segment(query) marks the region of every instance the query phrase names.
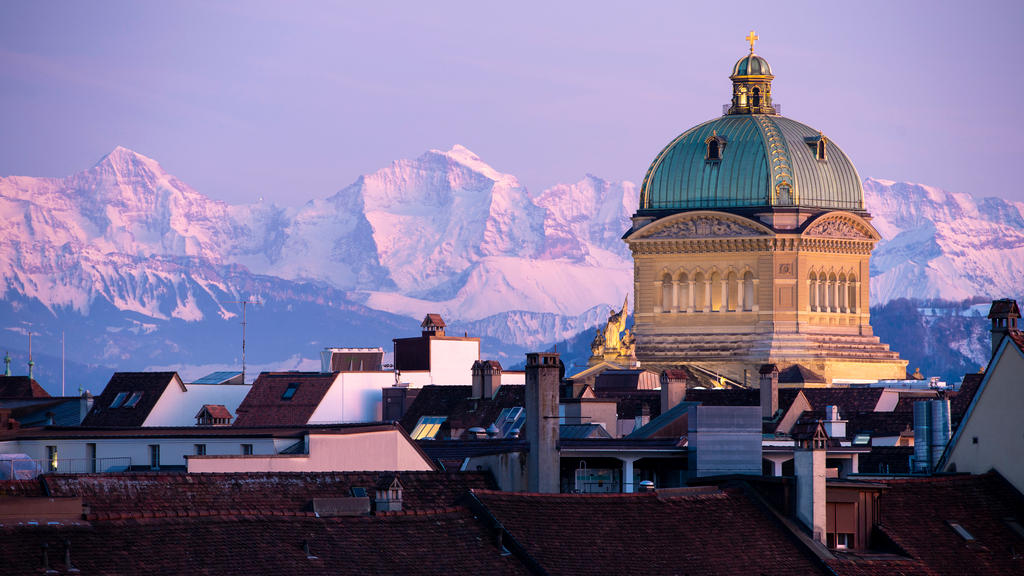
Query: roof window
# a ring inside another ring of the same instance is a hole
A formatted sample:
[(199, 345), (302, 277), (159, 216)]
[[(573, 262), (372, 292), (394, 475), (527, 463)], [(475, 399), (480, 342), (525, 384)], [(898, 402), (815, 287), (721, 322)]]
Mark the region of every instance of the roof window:
[(142, 392), (133, 392), (129, 398), (124, 403), (124, 407), (132, 408), (136, 407), (140, 400), (143, 394)]
[(962, 526), (958, 523), (950, 521), (946, 521), (957, 533), (959, 535), (966, 541), (974, 541), (975, 537)]
[(419, 419), (410, 436), (413, 440), (430, 439), (435, 439), (441, 425), (445, 422), (447, 418), (442, 416), (424, 416)]
[(119, 392), (115, 397), (113, 401), (110, 406), (110, 408), (116, 408), (120, 407), (124, 404), (128, 394), (127, 392)]
[(706, 148), (706, 153), (705, 160), (708, 162), (720, 162), (722, 158), (722, 154), (725, 143), (725, 140), (721, 137), (717, 135), (717, 131), (713, 131), (713, 134), (705, 140)]
[(297, 391), (299, 383), (288, 383), (288, 387), (281, 396), (282, 400), (291, 400)]

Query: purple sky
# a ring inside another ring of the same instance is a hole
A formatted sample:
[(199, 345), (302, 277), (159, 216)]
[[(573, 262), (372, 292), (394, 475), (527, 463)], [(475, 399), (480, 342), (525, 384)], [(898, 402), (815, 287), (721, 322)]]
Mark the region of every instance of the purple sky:
[(862, 176), (917, 181), (956, 191), (1024, 200), (1020, 169), (1024, 80), (1020, 68), (1024, 2), (824, 2), (504, 3), (482, 2), (335, 3), (177, 2), (6, 2), (0, 5), (0, 175), (62, 176), (86, 168), (119, 144), (147, 154), (202, 193), (231, 202), (248, 202), (260, 197), (286, 205), (329, 194), (393, 160), (462, 143), (498, 169), (515, 174), (534, 192), (556, 183), (578, 181), (585, 173), (639, 182), (656, 153), (682, 130), (718, 115), (730, 94), (729, 71), (747, 47), (743, 38), (752, 27), (761, 36), (756, 50), (770, 62), (776, 75), (773, 93), (786, 115), (820, 129), (852, 156)]

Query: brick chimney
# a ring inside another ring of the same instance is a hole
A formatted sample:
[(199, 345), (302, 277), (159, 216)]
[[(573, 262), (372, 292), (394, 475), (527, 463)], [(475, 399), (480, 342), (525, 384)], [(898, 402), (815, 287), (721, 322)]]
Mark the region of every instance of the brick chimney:
[(528, 488), (529, 492), (552, 493), (559, 493), (560, 459), (557, 444), (559, 432), (558, 408), (559, 402), (558, 397), (560, 377), (560, 362), (558, 353), (528, 353), (525, 373), (526, 411), (526, 437), (529, 444), (528, 473)]
[(661, 412), (663, 413), (676, 406), (681, 402), (685, 400), (687, 381), (687, 375), (685, 371), (681, 370), (665, 370), (660, 374), (661, 388)]
[(796, 479), (796, 510), (798, 519), (811, 531), (813, 539), (826, 545), (826, 451), (828, 438), (821, 421), (804, 425), (802, 430), (793, 434), (796, 443), (794, 453), (794, 468)]
[(775, 364), (765, 364), (760, 367), (759, 374), (760, 402), (762, 409), (762, 418), (772, 420), (779, 408), (778, 397), (778, 388), (779, 370)]
[(992, 322), (991, 333), (992, 355), (996, 353), (1003, 339), (1009, 332), (1018, 330), (1018, 322), (1021, 317), (1020, 311), (1015, 300), (1011, 299), (993, 300), (988, 317)]
[(473, 363), (472, 368), (472, 399), (492, 399), (501, 385), (501, 377), (502, 367), (498, 361), (490, 360), (478, 360)]

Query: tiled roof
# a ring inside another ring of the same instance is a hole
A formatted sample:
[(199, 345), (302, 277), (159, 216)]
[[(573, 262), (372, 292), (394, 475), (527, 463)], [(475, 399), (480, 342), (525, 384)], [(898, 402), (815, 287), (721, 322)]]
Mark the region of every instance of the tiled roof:
[(51, 395), (45, 391), (35, 380), (26, 376), (0, 376), (0, 398), (9, 399), (47, 398)]
[(797, 575), (822, 574), (823, 570), (770, 513), (739, 492), (703, 492), (692, 496), (660, 497), (655, 494), (615, 495), (561, 495), (509, 493), (474, 491), (481, 513), (498, 523), (511, 537), (506, 544), (548, 574), (584, 574), (635, 575), (668, 574), (709, 575), (790, 574)]
[(1020, 318), (1021, 314), (1018, 306), (1015, 300), (1011, 299), (999, 299), (992, 302), (989, 313), (987, 317), (990, 318), (1004, 316), (1008, 316)]
[[(142, 426), (151, 411), (165, 390), (176, 378), (176, 372), (115, 372), (100, 395), (95, 398), (93, 407), (82, 422), (82, 426), (137, 427)], [(121, 405), (115, 408), (110, 407), (121, 392), (129, 396), (134, 393), (141, 393), (141, 397), (134, 406)]]
[(525, 387), (521, 385), (501, 385), (493, 398), (471, 399), (472, 386), (424, 386), (402, 418), (401, 425), (408, 431), (413, 431), (421, 416), (443, 416), (448, 418), (447, 424), (453, 429), (465, 430), (474, 427), (487, 428), (496, 420), (503, 408), (525, 407)]
[(213, 405), (207, 404), (201, 409), (200, 413), (204, 410), (208, 413), (211, 418), (222, 419), (231, 419), (232, 416), (229, 410), (223, 405)]
[(823, 409), (829, 405), (839, 406), (840, 414), (844, 417), (849, 413), (874, 411), (885, 389), (880, 388), (833, 387), (831, 388), (809, 388), (780, 390), (779, 397), (780, 406), (789, 407), (798, 392), (802, 392), (814, 409)]
[(432, 313), (428, 313), (425, 317), (422, 323), (421, 322), (421, 327), (427, 327), (431, 326), (440, 327), (442, 328), (447, 326), (446, 325), (440, 314)]
[[(331, 373), (307, 372), (265, 372), (260, 374), (236, 411), (237, 415), (233, 425), (241, 427), (260, 426), (300, 426), (307, 423), (336, 379), (336, 375)], [(293, 396), (289, 399), (282, 398), (291, 384), (298, 384)]]
[[(396, 472), (366, 472), (308, 473), (292, 472), (195, 474), (143, 472), (71, 475), (46, 475), (39, 477), (50, 497), (80, 497), (99, 518), (151, 515), (158, 512), (188, 515), (208, 515), (227, 514), (237, 510), (257, 511), (262, 514), (275, 513), (297, 513), (308, 511), (312, 498), (334, 498), (350, 496), (352, 487), (372, 489), (382, 477), (392, 480)], [(471, 489), (485, 489), (496, 488), (490, 474), (485, 472), (398, 472), (403, 488), (403, 510), (418, 511), (453, 505)]]
[[(877, 528), (878, 532), (906, 554), (918, 566), (906, 569), (907, 574), (960, 575), (965, 574), (1024, 574), (1024, 539), (1009, 526), (1005, 519), (1013, 519), (1018, 523), (1024, 522), (1024, 498), (997, 473), (991, 472), (987, 474), (892, 480), (886, 482), (888, 489), (882, 492), (879, 498), (881, 522)], [(857, 562), (846, 560), (831, 564), (839, 574), (869, 574), (882, 572), (863, 572), (865, 568), (884, 568), (884, 562), (859, 566)], [(957, 533), (951, 523), (956, 523), (975, 538), (970, 542)]]
[(1012, 342), (1024, 353), (1024, 332), (1014, 330), (1008, 331), (1008, 335)]
[(230, 517), (161, 518), (110, 522), (88, 525), (32, 526), (5, 526), (0, 529), (0, 566), (9, 574), (42, 574), (42, 544), (49, 544), (49, 565), (58, 574), (68, 574), (64, 560), (65, 540), (70, 541), (72, 565), (83, 574), (149, 575), (154, 574), (241, 575), (264, 574), (292, 576), (388, 574), (415, 575), (457, 574), (510, 575), (530, 573), (515, 556), (503, 555), (495, 535), (463, 508), (449, 508), (426, 514), (406, 514), (328, 518), (267, 516), (246, 513)]

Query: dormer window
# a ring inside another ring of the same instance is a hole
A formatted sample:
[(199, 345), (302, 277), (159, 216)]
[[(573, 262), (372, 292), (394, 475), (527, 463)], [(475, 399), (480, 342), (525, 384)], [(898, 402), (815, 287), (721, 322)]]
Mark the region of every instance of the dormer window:
[(828, 161), (828, 139), (820, 131), (817, 137), (806, 137), (804, 140), (807, 145), (813, 150), (816, 160), (820, 162)]
[(705, 158), (707, 162), (720, 162), (722, 158), (722, 154), (725, 143), (725, 140), (721, 137), (717, 135), (717, 132), (713, 132), (713, 134), (705, 140), (706, 146), (706, 154)]
[(819, 139), (816, 145), (816, 156), (817, 160), (822, 161), (827, 160), (826, 140), (823, 138)]

